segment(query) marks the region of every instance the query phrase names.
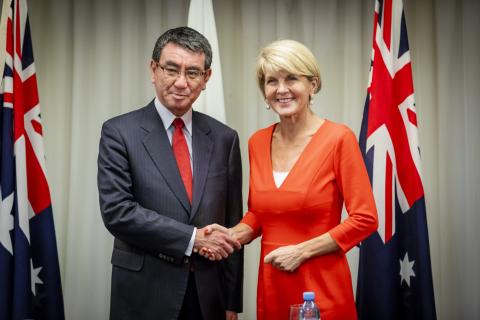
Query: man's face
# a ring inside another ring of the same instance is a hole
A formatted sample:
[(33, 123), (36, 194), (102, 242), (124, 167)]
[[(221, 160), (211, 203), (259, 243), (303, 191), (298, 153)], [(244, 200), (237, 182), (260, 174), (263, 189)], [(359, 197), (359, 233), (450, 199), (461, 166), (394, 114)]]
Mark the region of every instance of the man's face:
[(193, 103), (198, 97), (203, 89), (205, 89), (206, 84), (211, 74), (211, 69), (204, 70), (205, 62), (205, 54), (193, 52), (173, 43), (168, 43), (163, 49), (158, 62), (152, 60), (150, 64), (151, 80), (154, 85), (156, 93), (161, 103), (174, 114), (177, 116), (181, 116), (190, 109)]

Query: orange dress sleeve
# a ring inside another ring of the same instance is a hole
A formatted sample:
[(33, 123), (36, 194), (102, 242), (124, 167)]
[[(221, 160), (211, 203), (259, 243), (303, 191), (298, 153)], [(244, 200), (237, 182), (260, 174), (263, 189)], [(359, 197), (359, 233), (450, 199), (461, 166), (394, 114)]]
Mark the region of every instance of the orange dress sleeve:
[(377, 212), (369, 177), (354, 133), (349, 128), (340, 138), (336, 145), (334, 153), (334, 170), (339, 189), (343, 196), (346, 210), (348, 214), (348, 218), (341, 223), (330, 230), (329, 232), (332, 237), (345, 253), (376, 230), (378, 225)]
[[(258, 237), (262, 234), (262, 228), (260, 223), (256, 214), (250, 210), (251, 206), (250, 196), (252, 191), (251, 189), (251, 185), (249, 182), (249, 187), (248, 206), (249, 210), (248, 210), (243, 218), (240, 222), (241, 223), (247, 224), (249, 226), (253, 229), (253, 236), (252, 240)], [(248, 143), (248, 147), (249, 161), (250, 164), (252, 163), (252, 138), (250, 138)], [(250, 166), (250, 182), (252, 178), (252, 170), (251, 165)]]
[(258, 237), (262, 234), (262, 229), (260, 224), (256, 216), (253, 212), (249, 211), (247, 211), (247, 212), (243, 218), (240, 222), (240, 223), (244, 223), (251, 227), (253, 230), (253, 236), (252, 240)]

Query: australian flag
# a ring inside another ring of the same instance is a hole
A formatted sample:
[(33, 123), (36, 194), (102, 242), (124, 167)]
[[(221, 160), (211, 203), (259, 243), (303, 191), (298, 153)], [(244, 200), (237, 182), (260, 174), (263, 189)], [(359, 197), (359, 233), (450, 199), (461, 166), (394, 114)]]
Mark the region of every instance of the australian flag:
[(1, 30), (6, 33), (5, 54), (5, 61), (0, 91), (0, 192), (1, 196), (0, 217), (0, 319), (64, 319), (63, 301), (50, 194), (45, 172), (45, 163), (40, 109), (26, 0), (13, 0), (9, 9), (8, 18)]
[(377, 232), (361, 243), (359, 265), (356, 303), (360, 319), (436, 319), (435, 305), (431, 269), (424, 191), (422, 182), (420, 148), (419, 149), (417, 115), (415, 106), (411, 64), (405, 19), (402, 0), (377, 0), (375, 6), (373, 47), (369, 83), (360, 136), (360, 145), (370, 178), (378, 211), (379, 226)]

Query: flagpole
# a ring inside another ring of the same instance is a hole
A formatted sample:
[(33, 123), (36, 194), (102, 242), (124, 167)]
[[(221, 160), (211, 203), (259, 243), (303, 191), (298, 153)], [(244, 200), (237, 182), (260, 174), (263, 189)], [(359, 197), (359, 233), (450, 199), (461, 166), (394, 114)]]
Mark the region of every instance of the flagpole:
[(0, 72), (1, 84), (0, 84), (3, 88), (3, 75), (5, 63), (6, 55), (6, 24), (8, 16), (9, 10), (8, 10), (11, 4), (11, 0), (3, 0), (2, 3), (2, 7), (0, 25)]

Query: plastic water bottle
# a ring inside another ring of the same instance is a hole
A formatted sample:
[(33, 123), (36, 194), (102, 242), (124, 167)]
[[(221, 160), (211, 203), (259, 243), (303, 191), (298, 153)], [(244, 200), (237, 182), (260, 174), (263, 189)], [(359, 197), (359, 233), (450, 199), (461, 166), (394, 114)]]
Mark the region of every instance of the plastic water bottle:
[(300, 315), (299, 319), (302, 320), (319, 320), (320, 318), (320, 312), (314, 301), (315, 297), (315, 293), (313, 292), (304, 292), (303, 295), (304, 302), (300, 311)]

